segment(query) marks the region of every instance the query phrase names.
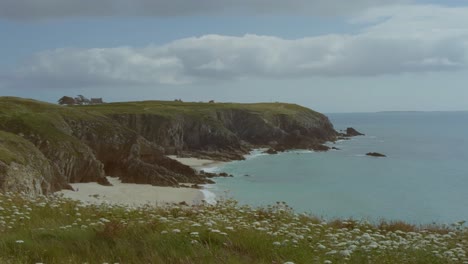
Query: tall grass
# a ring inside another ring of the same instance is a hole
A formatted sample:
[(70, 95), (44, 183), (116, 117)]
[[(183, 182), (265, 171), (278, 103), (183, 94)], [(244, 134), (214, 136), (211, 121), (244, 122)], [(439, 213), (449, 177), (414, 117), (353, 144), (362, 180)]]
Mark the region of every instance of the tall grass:
[(238, 205), (235, 201), (227, 200), (214, 205), (185, 206), (171, 205), (158, 207), (146, 206), (132, 208), (118, 205), (87, 205), (57, 196), (31, 198), (22, 194), (0, 194), (0, 263), (282, 263), (290, 262), (295, 263), (467, 263), (468, 232), (461, 222), (449, 227), (417, 227), (402, 223), (381, 223), (377, 225), (353, 220), (335, 220), (327, 223), (321, 219), (305, 215), (297, 215), (283, 203), (263, 208), (254, 208)]

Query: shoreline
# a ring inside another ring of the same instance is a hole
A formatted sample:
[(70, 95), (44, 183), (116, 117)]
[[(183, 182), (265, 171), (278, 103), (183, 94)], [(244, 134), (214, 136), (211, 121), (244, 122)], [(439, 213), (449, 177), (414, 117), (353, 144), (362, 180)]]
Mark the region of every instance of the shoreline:
[[(170, 158), (190, 167), (198, 172), (203, 171), (207, 172), (211, 172), (218, 167), (229, 162), (205, 159), (193, 158), (192, 157), (188, 158), (178, 157), (175, 155), (166, 155)], [(198, 190), (202, 193), (204, 201), (209, 204), (217, 204), (216, 198), (216, 194), (208, 189), (205, 184), (202, 185), (200, 185), (202, 188)]]

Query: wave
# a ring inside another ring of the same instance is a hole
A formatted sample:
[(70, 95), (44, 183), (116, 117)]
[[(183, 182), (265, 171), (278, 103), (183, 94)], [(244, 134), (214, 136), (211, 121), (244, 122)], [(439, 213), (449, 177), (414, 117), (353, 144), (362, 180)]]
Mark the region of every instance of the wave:
[(221, 166), (210, 166), (208, 167), (204, 167), (200, 168), (200, 171), (204, 170), (202, 171), (210, 173), (215, 173), (220, 171)]
[(315, 153), (315, 151), (311, 150), (294, 150), (290, 151), (290, 153), (303, 154), (308, 154)]

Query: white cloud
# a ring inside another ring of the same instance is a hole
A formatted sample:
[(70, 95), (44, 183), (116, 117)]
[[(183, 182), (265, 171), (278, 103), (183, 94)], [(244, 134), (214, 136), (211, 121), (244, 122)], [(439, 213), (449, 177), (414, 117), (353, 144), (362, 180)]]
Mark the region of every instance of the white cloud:
[(89, 16), (97, 17), (102, 16), (175, 16), (209, 14), (231, 14), (235, 13), (252, 14), (262, 13), (267, 14), (289, 14), (340, 15), (352, 13), (371, 7), (395, 3), (408, 2), (408, 0), (296, 0), (183, 0), (68, 0), (1, 0), (0, 5), (0, 17), (12, 19), (32, 19)]
[(256, 78), (277, 79), (300, 78), (314, 76), (367, 76), (413, 72), (452, 71), (459, 70), (467, 66), (468, 28), (462, 26), (468, 24), (468, 8), (451, 8), (435, 6), (398, 6), (385, 9), (381, 8), (374, 9), (361, 16), (354, 19), (354, 23), (368, 23), (359, 34), (351, 35), (327, 35), (290, 40), (272, 36), (245, 35), (238, 36), (209, 35), (182, 39), (160, 46), (150, 46), (142, 48), (123, 47), (96, 49), (74, 49), (70, 48), (41, 52), (21, 68), (16, 70), (6, 78), (9, 86), (25, 86), (29, 84), (60, 87), (77, 87), (101, 85), (139, 85), (148, 86), (160, 84), (184, 84), (204, 81), (256, 77)]

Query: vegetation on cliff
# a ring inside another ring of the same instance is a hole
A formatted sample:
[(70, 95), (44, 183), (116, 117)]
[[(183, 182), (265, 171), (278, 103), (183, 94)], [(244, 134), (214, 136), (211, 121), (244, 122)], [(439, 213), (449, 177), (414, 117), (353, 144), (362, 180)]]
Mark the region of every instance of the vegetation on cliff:
[(205, 263), (346, 263), (467, 263), (468, 231), (461, 222), (446, 227), (429, 226), (417, 227), (400, 222), (371, 224), (365, 221), (347, 220), (328, 221), (303, 214), (297, 215), (284, 203), (262, 208), (254, 208), (239, 205), (233, 201), (224, 201), (214, 205), (187, 206), (177, 205), (162, 207), (145, 206), (134, 208), (112, 205), (88, 205), (54, 196), (42, 196), (34, 198), (19, 194), (0, 194), (0, 263)]
[[(179, 182), (204, 183), (210, 181), (190, 168), (166, 157), (169, 154), (202, 157), (221, 160), (241, 159), (252, 147), (272, 147), (278, 149), (304, 148), (309, 149), (323, 149), (322, 143), (329, 140), (334, 140), (337, 135), (328, 119), (323, 115), (298, 105), (277, 103), (242, 104), (228, 103), (191, 103), (154, 101), (115, 103), (80, 106), (60, 106), (28, 99), (8, 97), (0, 97), (0, 131), (6, 132), (33, 144), (28, 147), (42, 153), (51, 170), (44, 178), (51, 180), (50, 191), (68, 187), (68, 183), (95, 181), (108, 185), (105, 175), (119, 176), (123, 182), (146, 183), (158, 185), (177, 186)], [(22, 155), (15, 153), (21, 150), (14, 144), (4, 144), (0, 150), (0, 160), (7, 165), (14, 158)], [(5, 178), (4, 174), (0, 173), (0, 178)]]

